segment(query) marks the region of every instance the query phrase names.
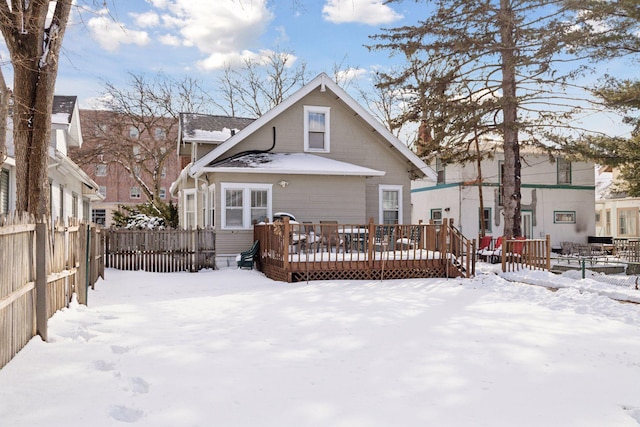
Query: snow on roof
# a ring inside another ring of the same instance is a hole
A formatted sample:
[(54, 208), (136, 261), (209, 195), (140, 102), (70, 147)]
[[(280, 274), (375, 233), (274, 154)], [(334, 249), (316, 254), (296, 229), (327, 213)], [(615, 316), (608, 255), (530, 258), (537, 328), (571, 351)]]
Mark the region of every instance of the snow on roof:
[(69, 96), (55, 95), (52, 106), (52, 123), (61, 124), (69, 124), (74, 110), (77, 99), (77, 96)]
[(54, 113), (56, 114), (52, 114), (51, 119), (52, 124), (69, 124), (70, 118), (69, 114), (67, 113)]
[[(221, 130), (217, 131), (210, 131), (198, 129), (195, 129), (189, 139), (193, 141), (210, 142), (222, 142), (226, 140), (232, 136), (232, 130), (226, 127)], [(233, 135), (238, 131), (238, 129), (234, 129)]]
[(233, 136), (196, 161), (191, 168), (191, 176), (198, 176), (209, 169), (209, 163), (219, 158), (272, 120), (319, 87), (322, 92), (330, 91), (341, 100), (359, 117), (377, 132), (412, 164), (414, 173), (418, 176), (427, 175), (433, 182), (437, 178), (435, 172), (421, 159), (387, 129), (374, 117), (324, 73), (322, 73), (279, 104), (254, 121), (248, 124), (244, 130), (237, 135)]
[(252, 153), (230, 158), (209, 165), (203, 168), (203, 172), (231, 172), (254, 173), (281, 173), (315, 175), (339, 175), (362, 176), (384, 176), (385, 172), (364, 167), (344, 162), (304, 153)]
[(184, 140), (200, 142), (224, 142), (236, 133), (254, 121), (254, 119), (213, 115), (190, 113), (180, 113), (181, 129), (181, 139)]

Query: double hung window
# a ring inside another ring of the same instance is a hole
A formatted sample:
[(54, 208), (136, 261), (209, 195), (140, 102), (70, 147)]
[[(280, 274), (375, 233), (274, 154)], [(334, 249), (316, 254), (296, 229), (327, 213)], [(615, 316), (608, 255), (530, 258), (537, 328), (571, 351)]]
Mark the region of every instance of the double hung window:
[(396, 224), (402, 222), (402, 186), (392, 185), (381, 185), (379, 190), (380, 208), (380, 219), (383, 224)]
[(222, 193), (222, 199), (221, 220), (223, 229), (249, 229), (254, 224), (271, 216), (272, 184), (265, 184), (224, 183), (221, 185)]
[(304, 106), (304, 150), (308, 152), (330, 152), (330, 107)]

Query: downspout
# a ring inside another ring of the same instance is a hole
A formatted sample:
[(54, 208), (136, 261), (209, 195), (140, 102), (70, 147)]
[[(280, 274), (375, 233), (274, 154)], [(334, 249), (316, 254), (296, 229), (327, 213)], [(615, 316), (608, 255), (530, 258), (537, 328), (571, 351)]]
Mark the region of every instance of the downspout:
[(459, 192), (458, 211), (458, 226), (461, 233), (463, 232), (463, 228), (461, 220), (462, 218), (462, 213), (461, 215), (462, 207), (462, 192), (464, 185), (464, 183), (457, 188), (459, 188)]

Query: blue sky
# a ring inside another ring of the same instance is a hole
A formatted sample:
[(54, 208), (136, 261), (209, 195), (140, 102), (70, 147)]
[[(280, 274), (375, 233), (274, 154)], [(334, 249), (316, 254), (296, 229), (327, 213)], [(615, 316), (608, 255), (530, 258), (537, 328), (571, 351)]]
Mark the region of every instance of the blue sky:
[[(369, 36), (381, 33), (381, 29), (413, 24), (429, 14), (428, 2), (408, 0), (386, 4), (381, 0), (109, 0), (103, 1), (77, 0), (72, 14), (63, 45), (56, 88), (57, 95), (78, 95), (81, 108), (91, 108), (103, 90), (106, 81), (124, 89), (129, 73), (152, 75), (160, 71), (178, 80), (187, 75), (202, 81), (205, 87), (212, 89), (216, 86), (216, 80), (225, 64), (234, 64), (247, 57), (256, 57), (264, 52), (285, 50), (294, 53), (298, 61), (305, 61), (310, 78), (324, 71), (331, 75), (336, 64), (340, 64), (342, 70), (349, 68), (359, 86), (366, 87), (372, 71), (387, 68), (401, 61), (400, 57), (389, 57), (389, 51), (369, 52), (365, 45), (373, 42)], [(606, 114), (588, 117), (590, 126), (616, 134), (626, 133), (627, 129), (619, 124), (619, 119)], [(620, 74), (615, 64), (603, 64), (601, 71)], [(11, 67), (2, 68), (8, 83), (12, 82)], [(0, 46), (0, 58), (7, 60), (8, 56), (5, 46)], [(86, 5), (100, 5), (92, 8)]]
[(257, 55), (265, 51), (285, 50), (293, 52), (299, 61), (305, 61), (312, 77), (323, 71), (330, 74), (335, 64), (342, 64), (342, 68), (351, 67), (359, 79), (365, 79), (372, 69), (389, 67), (394, 60), (387, 52), (369, 52), (364, 45), (372, 42), (368, 36), (379, 33), (382, 27), (393, 27), (413, 22), (408, 20), (426, 14), (426, 5), (409, 1), (384, 5), (381, 0), (135, 0), (110, 0), (103, 9), (86, 9), (80, 14), (75, 10), (65, 36), (56, 89), (57, 94), (78, 95), (82, 106), (87, 108), (91, 98), (99, 96), (105, 81), (124, 86), (128, 73), (151, 74), (160, 71), (177, 78), (187, 75), (212, 83), (225, 64), (235, 64), (244, 57)]

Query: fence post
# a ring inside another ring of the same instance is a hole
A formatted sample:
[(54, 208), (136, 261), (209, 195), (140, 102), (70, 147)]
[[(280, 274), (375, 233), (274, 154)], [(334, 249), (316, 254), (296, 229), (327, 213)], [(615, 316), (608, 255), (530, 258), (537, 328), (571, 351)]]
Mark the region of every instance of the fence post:
[(546, 234), (546, 270), (549, 271), (551, 270), (551, 259), (550, 254), (551, 252), (550, 235)]
[(91, 279), (91, 266), (90, 262), (91, 250), (91, 225), (87, 223), (86, 230), (86, 239), (85, 262), (85, 283), (84, 290), (85, 288), (84, 295), (84, 304), (88, 305), (88, 293), (89, 286)]
[(48, 297), (47, 292), (47, 223), (41, 222), (36, 224), (36, 279), (35, 283), (36, 289), (36, 332), (44, 341), (48, 340), (47, 319), (47, 301)]

